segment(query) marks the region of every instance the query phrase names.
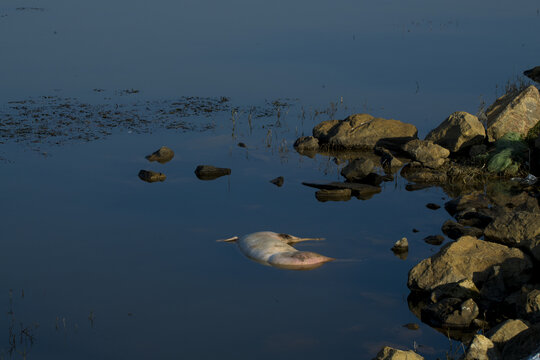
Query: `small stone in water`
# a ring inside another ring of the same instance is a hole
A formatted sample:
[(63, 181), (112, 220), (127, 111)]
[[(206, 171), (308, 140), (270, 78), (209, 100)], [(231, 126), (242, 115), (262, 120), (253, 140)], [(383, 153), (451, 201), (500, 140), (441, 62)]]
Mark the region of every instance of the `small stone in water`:
[(439, 209), (441, 206), (438, 205), (433, 203), (429, 203), (425, 205), (427, 206), (426, 207), (430, 209), (435, 210)]
[(402, 326), (410, 330), (417, 330), (421, 327), (416, 323), (408, 323)]
[(396, 253), (408, 252), (408, 241), (406, 237), (403, 237), (403, 238), (397, 241), (392, 248), (392, 251)]
[(270, 181), (273, 184), (279, 187), (283, 186), (284, 180), (283, 176), (280, 176)]

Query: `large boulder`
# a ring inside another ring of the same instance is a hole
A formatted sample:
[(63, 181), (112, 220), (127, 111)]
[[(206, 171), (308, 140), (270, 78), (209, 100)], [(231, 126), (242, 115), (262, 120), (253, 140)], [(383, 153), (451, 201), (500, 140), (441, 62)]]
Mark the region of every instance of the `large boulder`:
[(460, 360), (496, 360), (501, 359), (499, 352), (492, 341), (488, 338), (480, 334), (476, 334), (466, 351)]
[(484, 235), (487, 240), (503, 244), (508, 246), (524, 248), (531, 252), (537, 260), (540, 260), (540, 214), (524, 211), (505, 211), (494, 218), (494, 220), (485, 228)]
[(537, 88), (531, 85), (521, 92), (511, 92), (504, 95), (497, 99), (486, 111), (487, 119), (487, 132), (488, 140), (492, 142), (497, 140), (509, 132), (515, 132), (523, 136), (540, 120), (540, 94)]
[(452, 114), (437, 127), (428, 134), (425, 139), (433, 142), (444, 147), (454, 153), (462, 149), (475, 145), (480, 144), (484, 141), (486, 134), (484, 126), (477, 117), (466, 112), (460, 111)]
[(418, 354), (411, 350), (407, 351), (397, 349), (386, 346), (381, 349), (377, 355), (373, 360), (423, 360), (424, 358)]
[(410, 141), (403, 146), (403, 151), (409, 155), (412, 159), (422, 163), (422, 165), (432, 168), (437, 168), (443, 165), (446, 159), (450, 155), (450, 151), (447, 149), (430, 141), (416, 139)]
[(326, 144), (329, 146), (339, 148), (354, 148), (373, 149), (379, 140), (390, 138), (417, 138), (417, 130), (415, 126), (397, 120), (389, 119), (377, 118), (367, 114), (356, 114), (350, 116), (343, 120), (334, 120), (324, 121), (314, 127), (313, 132), (313, 136), (319, 140), (319, 144)]
[[(492, 275), (492, 267), (499, 266), (498, 275), (504, 285), (509, 289), (518, 287), (530, 279), (530, 272), (533, 266), (531, 260), (521, 250), (494, 243), (483, 241), (470, 236), (464, 236), (456, 241), (446, 245), (436, 254), (422, 261), (410, 270), (408, 277), (408, 287), (412, 290), (431, 291), (439, 286), (460, 281), (464, 279), (472, 280), (479, 289)], [(501, 289), (502, 293), (507, 289)]]
[(509, 319), (504, 322), (489, 330), (489, 331), (486, 335), (493, 343), (501, 349), (505, 343), (520, 333), (528, 329), (528, 325), (521, 320), (517, 319)]
[(504, 346), (502, 353), (502, 358), (506, 360), (519, 360), (528, 359), (532, 355), (537, 354), (540, 350), (540, 324), (535, 324), (528, 329), (521, 332), (508, 341)]

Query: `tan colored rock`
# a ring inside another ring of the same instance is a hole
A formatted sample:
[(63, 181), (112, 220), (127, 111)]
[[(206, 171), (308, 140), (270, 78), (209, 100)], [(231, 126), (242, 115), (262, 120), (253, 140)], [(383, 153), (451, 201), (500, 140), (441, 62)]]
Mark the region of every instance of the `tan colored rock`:
[(461, 359), (464, 360), (496, 360), (501, 359), (500, 355), (497, 349), (491, 340), (483, 335), (477, 334), (473, 339), (466, 352)]
[(450, 155), (450, 151), (447, 149), (430, 141), (416, 139), (410, 141), (403, 146), (403, 151), (407, 153), (412, 159), (420, 162), (425, 166), (432, 168), (437, 168), (443, 165), (446, 159)]
[(484, 126), (477, 117), (466, 112), (460, 111), (452, 114), (437, 127), (428, 134), (425, 139), (444, 147), (452, 152), (456, 152), (464, 148), (474, 145), (480, 144), (484, 141), (486, 134)]
[(538, 353), (540, 350), (540, 324), (535, 324), (521, 332), (508, 341), (503, 347), (502, 356), (503, 360), (520, 360), (527, 359), (531, 356)]
[(149, 155), (145, 157), (148, 161), (153, 162), (151, 161), (156, 161), (163, 164), (171, 160), (174, 156), (174, 151), (166, 146), (162, 146), (162, 147), (150, 155)]
[(422, 261), (410, 270), (408, 277), (408, 287), (412, 290), (432, 291), (439, 286), (460, 281), (464, 279), (472, 280), (477, 285), (487, 281), (492, 274), (492, 267), (499, 265), (499, 275), (505, 285), (512, 287), (520, 286), (531, 278), (529, 272), (532, 268), (532, 262), (521, 250), (507, 247), (503, 245), (488, 242), (469, 236), (463, 236), (456, 241), (443, 246), (438, 253)]
[(312, 136), (304, 136), (297, 139), (294, 144), (294, 148), (298, 151), (311, 150), (317, 150), (319, 147), (319, 141), (315, 138)]
[(493, 328), (486, 334), (489, 339), (496, 345), (500, 348), (508, 341), (520, 333), (528, 329), (530, 327), (521, 320), (509, 319)]
[(399, 350), (386, 346), (380, 350), (376, 357), (372, 360), (423, 360), (424, 358), (418, 354), (411, 350), (407, 351)]
[(370, 149), (374, 148), (379, 140), (390, 138), (417, 138), (417, 128), (413, 125), (404, 123), (398, 120), (378, 118), (372, 116), (368, 114), (354, 114), (343, 120), (334, 120), (324, 121), (313, 128), (313, 136), (318, 139), (320, 144), (326, 144), (332, 147), (341, 148), (361, 148)]
[(506, 211), (498, 215), (494, 219), (485, 229), (484, 234), (486, 239), (509, 246), (527, 246), (527, 243), (533, 240), (540, 235), (540, 214), (524, 211), (515, 211)]
[(349, 181), (357, 181), (362, 179), (369, 175), (372, 171), (374, 167), (374, 163), (370, 159), (366, 158), (357, 158), (351, 162), (341, 170), (341, 175), (345, 177)]
[(490, 142), (496, 141), (509, 132), (515, 132), (524, 136), (540, 119), (540, 94), (537, 88), (531, 85), (521, 92), (514, 92), (506, 94), (497, 99), (487, 110), (486, 113), (488, 119), (487, 126), (487, 135)]

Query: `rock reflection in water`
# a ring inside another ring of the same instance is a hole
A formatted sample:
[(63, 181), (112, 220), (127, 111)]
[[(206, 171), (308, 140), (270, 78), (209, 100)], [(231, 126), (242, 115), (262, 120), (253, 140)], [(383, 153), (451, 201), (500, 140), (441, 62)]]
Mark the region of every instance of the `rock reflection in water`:
[(230, 175), (231, 173), (231, 169), (227, 168), (220, 168), (208, 165), (200, 165), (196, 168), (195, 172), (196, 176), (201, 180), (213, 180), (226, 175)]

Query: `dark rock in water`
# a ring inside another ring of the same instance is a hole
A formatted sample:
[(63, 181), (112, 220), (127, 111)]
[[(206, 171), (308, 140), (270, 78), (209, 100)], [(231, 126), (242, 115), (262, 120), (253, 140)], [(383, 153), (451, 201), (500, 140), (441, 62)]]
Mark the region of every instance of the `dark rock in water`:
[(351, 199), (351, 195), (352, 191), (349, 189), (341, 189), (329, 190), (321, 189), (316, 192), (315, 195), (318, 201), (322, 202), (333, 201), (347, 201)]
[(474, 209), (467, 209), (455, 214), (455, 217), (459, 224), (466, 226), (474, 227), (482, 229), (485, 229), (487, 225), (492, 222), (495, 215), (495, 211), (491, 209), (481, 209), (477, 211)]
[(403, 147), (403, 151), (409, 155), (412, 159), (422, 163), (422, 165), (433, 169), (438, 168), (443, 165), (450, 154), (450, 151), (447, 149), (430, 141), (416, 139), (406, 143)]
[(393, 179), (388, 180), (388, 176), (382, 176), (378, 174), (374, 173), (369, 173), (368, 175), (361, 180), (359, 181), (362, 183), (371, 185), (375, 186), (379, 186), (383, 181), (390, 181)]
[(540, 324), (534, 324), (528, 329), (521, 332), (515, 336), (506, 343), (504, 345), (502, 353), (502, 358), (505, 360), (518, 360), (527, 359), (531, 356), (536, 354), (540, 351), (539, 347), (540, 341)]
[(426, 306), (421, 312), (421, 319), (432, 326), (446, 328), (468, 328), (473, 320), (479, 315), (479, 309), (476, 303), (471, 298), (464, 301), (462, 299), (449, 297), (451, 298), (443, 298), (440, 302)]
[(470, 236), (464, 236), (455, 241), (444, 245), (438, 253), (422, 261), (410, 270), (408, 277), (408, 288), (415, 291), (432, 291), (439, 286), (450, 283), (458, 282), (464, 279), (469, 279), (478, 285), (486, 282), (493, 275), (492, 268), (499, 265), (498, 275), (507, 287), (518, 287), (527, 282), (531, 278), (532, 260), (520, 250), (515, 248), (509, 248), (503, 245), (480, 240)]
[(138, 174), (139, 178), (144, 181), (151, 183), (160, 181), (161, 182), (165, 180), (166, 176), (162, 173), (152, 171), (144, 170), (140, 170)]
[(440, 235), (431, 235), (426, 237), (425, 236), (424, 241), (427, 243), (433, 245), (441, 245), (444, 241), (444, 237)]
[(408, 184), (405, 186), (405, 190), (408, 191), (418, 191), (426, 189), (431, 187), (435, 185), (423, 184), (416, 184), (412, 183), (414, 184)]
[(303, 182), (302, 184), (306, 186), (313, 187), (318, 189), (329, 190), (350, 189), (353, 194), (351, 195), (363, 200), (366, 200), (372, 197), (373, 195), (381, 192), (381, 188), (379, 187), (366, 184), (358, 183), (333, 182), (329, 183), (311, 183)]
[(401, 176), (407, 180), (414, 183), (427, 184), (439, 184), (446, 183), (447, 179), (446, 173), (441, 171), (421, 166), (418, 164), (409, 163), (401, 169)]
[(242, 148), (247, 148), (247, 145), (245, 143), (241, 142), (240, 143), (239, 141), (238, 146)]
[(487, 135), (490, 142), (496, 141), (501, 138), (506, 134), (512, 132), (525, 136), (532, 127), (534, 127), (540, 118), (540, 94), (538, 89), (532, 85), (520, 92), (510, 92), (497, 99), (486, 111), (487, 119)]
[(374, 166), (373, 162), (369, 159), (360, 157), (356, 159), (351, 162), (341, 170), (341, 175), (345, 177), (349, 181), (360, 181), (373, 171)]
[(472, 236), (477, 238), (483, 235), (482, 229), (471, 227), (466, 227), (462, 225), (451, 220), (447, 220), (442, 226), (442, 230), (445, 235), (454, 240), (455, 240), (463, 236)]
[(146, 156), (146, 159), (152, 162), (152, 161), (156, 161), (163, 164), (171, 160), (174, 156), (174, 151), (169, 148), (165, 146), (162, 146), (162, 147), (150, 155)]
[(524, 71), (523, 74), (531, 79), (536, 82), (539, 82), (540, 84), (540, 66), (538, 66), (531, 69)]
[(356, 114), (350, 116), (343, 120), (334, 120), (324, 121), (313, 128), (313, 136), (318, 139), (320, 144), (326, 144), (331, 147), (338, 148), (354, 148), (373, 149), (381, 139), (409, 137), (417, 138), (417, 131), (416, 126), (391, 119), (376, 118), (368, 114)]
[(448, 213), (453, 216), (458, 212), (468, 209), (485, 209), (489, 208), (490, 204), (489, 200), (482, 194), (476, 193), (464, 195), (452, 200), (448, 201), (444, 206)]
[(438, 208), (442, 207), (434, 203), (429, 203), (425, 205), (427, 206), (426, 207), (430, 209), (435, 210), (440, 209)]
[(283, 176), (280, 176), (272, 180), (270, 180), (271, 183), (279, 187), (283, 186), (284, 180)]
[(412, 231), (413, 233), (417, 233), (421, 231), (415, 228), (413, 228)]
[(407, 323), (402, 326), (410, 330), (418, 330), (420, 328), (419, 324), (415, 323)]
[(486, 135), (484, 126), (477, 117), (465, 112), (459, 111), (452, 114), (442, 123), (428, 134), (425, 139), (432, 141), (436, 144), (440, 145), (454, 153), (473, 145), (481, 144), (484, 140)]
[(222, 176), (231, 174), (231, 169), (227, 168), (218, 168), (213, 166), (205, 165), (200, 165), (196, 168), (195, 172), (196, 176), (201, 180), (213, 180)]

